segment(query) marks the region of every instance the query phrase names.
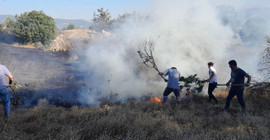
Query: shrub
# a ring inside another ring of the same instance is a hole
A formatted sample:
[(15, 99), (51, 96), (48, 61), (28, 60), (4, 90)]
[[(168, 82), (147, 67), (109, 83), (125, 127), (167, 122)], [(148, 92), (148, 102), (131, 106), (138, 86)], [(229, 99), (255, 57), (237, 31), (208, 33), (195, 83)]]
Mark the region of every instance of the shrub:
[(14, 21), (15, 20), (10, 17), (8, 17), (4, 20), (3, 24), (3, 28), (5, 28), (5, 32), (11, 34), (14, 30), (16, 22)]
[(41, 11), (31, 11), (30, 13), (26, 12), (20, 15), (21, 16), (16, 15), (16, 21), (15, 28), (14, 32), (17, 37), (23, 42), (21, 43), (33, 43), (40, 42), (43, 44), (49, 44), (51, 40), (55, 38), (56, 34), (56, 30), (57, 28), (55, 22), (53, 18), (48, 16), (44, 13)]
[(69, 24), (66, 28), (65, 30), (72, 30), (76, 28), (74, 24)]

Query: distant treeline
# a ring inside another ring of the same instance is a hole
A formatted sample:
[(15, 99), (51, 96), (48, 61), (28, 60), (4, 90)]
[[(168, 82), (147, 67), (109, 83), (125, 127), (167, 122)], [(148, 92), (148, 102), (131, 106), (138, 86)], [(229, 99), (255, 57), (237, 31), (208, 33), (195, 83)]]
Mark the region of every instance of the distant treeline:
[[(0, 33), (9, 35), (15, 37), (17, 42), (24, 44), (30, 44), (34, 43), (36, 46), (43, 47), (48, 46), (51, 41), (56, 38), (58, 29), (55, 22), (53, 18), (47, 15), (42, 11), (37, 11), (33, 10), (35, 11), (27, 12), (15, 16), (15, 19), (11, 17), (7, 17), (0, 25)], [(111, 15), (108, 10), (103, 10), (105, 9), (101, 8), (97, 9), (97, 13), (94, 12), (93, 18), (89, 29), (94, 30), (98, 32), (105, 30), (109, 31), (118, 26), (129, 18), (129, 17), (136, 16), (140, 17), (137, 13), (133, 12), (134, 13), (127, 13), (120, 15), (114, 19), (111, 18)], [(73, 24), (70, 24), (66, 27), (62, 30), (70, 30), (78, 28)]]

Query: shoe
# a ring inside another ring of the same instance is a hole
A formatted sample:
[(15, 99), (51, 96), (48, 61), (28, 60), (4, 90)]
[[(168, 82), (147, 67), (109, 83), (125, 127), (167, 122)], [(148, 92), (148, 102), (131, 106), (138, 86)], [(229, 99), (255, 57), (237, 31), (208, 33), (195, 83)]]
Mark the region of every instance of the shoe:
[(222, 113), (227, 112), (228, 112), (228, 109), (222, 109), (220, 112)]
[(246, 115), (246, 110), (244, 108), (242, 111), (243, 116), (244, 115)]

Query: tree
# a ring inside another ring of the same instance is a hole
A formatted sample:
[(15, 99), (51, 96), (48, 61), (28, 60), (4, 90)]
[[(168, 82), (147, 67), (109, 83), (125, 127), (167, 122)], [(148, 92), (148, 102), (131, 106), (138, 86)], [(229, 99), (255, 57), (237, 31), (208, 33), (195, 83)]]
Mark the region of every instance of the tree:
[(42, 11), (34, 11), (36, 10), (33, 11), (24, 13), (19, 16), (17, 14), (15, 17), (16, 19), (16, 23), (14, 32), (17, 37), (24, 43), (35, 43), (40, 42), (45, 45), (45, 44), (49, 44), (50, 41), (55, 38), (56, 34), (56, 30), (57, 28), (55, 22), (53, 18), (48, 16)]
[(69, 24), (66, 28), (65, 30), (72, 30), (76, 28), (74, 24)]
[(0, 24), (0, 33), (3, 32), (3, 26), (4, 25)]
[(89, 29), (98, 30), (96, 31), (101, 31), (102, 29), (106, 30), (110, 29), (110, 27), (112, 24), (111, 16), (109, 12), (108, 11), (107, 9), (105, 12), (103, 8), (99, 8), (101, 9), (97, 9), (98, 13), (97, 15), (94, 11), (94, 18), (92, 19), (92, 23), (93, 22), (89, 28)]
[(16, 24), (15, 20), (10, 17), (8, 17), (4, 20), (3, 24), (3, 28), (5, 28), (5, 31), (10, 34), (14, 31), (15, 25)]
[(263, 75), (263, 79), (262, 80), (269, 82), (270, 80), (269, 81), (270, 77), (270, 48), (269, 46), (265, 48), (261, 55), (261, 57), (258, 67), (259, 65), (259, 70), (262, 75)]

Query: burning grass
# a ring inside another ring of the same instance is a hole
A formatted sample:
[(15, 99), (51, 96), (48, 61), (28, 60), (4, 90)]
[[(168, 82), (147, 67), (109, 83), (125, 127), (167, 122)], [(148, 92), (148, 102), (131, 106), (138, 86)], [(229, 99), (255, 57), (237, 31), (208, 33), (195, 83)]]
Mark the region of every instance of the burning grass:
[[(208, 103), (207, 97), (195, 95), (191, 98), (184, 100), (180, 104), (176, 104), (173, 99), (165, 104), (157, 103), (152, 103), (150, 100), (146, 101), (134, 101), (121, 104), (112, 104), (110, 105), (104, 104), (98, 107), (80, 108), (75, 106), (70, 109), (48, 105), (45, 101), (32, 108), (28, 109), (20, 109), (12, 110), (11, 115), (8, 122), (0, 121), (0, 135), (2, 139), (270, 139), (270, 103), (269, 92), (262, 92), (263, 90), (258, 90), (259, 92), (252, 90), (247, 90), (245, 98), (248, 112), (245, 116), (241, 113), (241, 109), (236, 99), (232, 100), (230, 112), (221, 113), (220, 111), (223, 107), (225, 102), (224, 94), (228, 91), (220, 91), (216, 93), (218, 97), (219, 104)], [(2, 111), (0, 117), (4, 117)]]

